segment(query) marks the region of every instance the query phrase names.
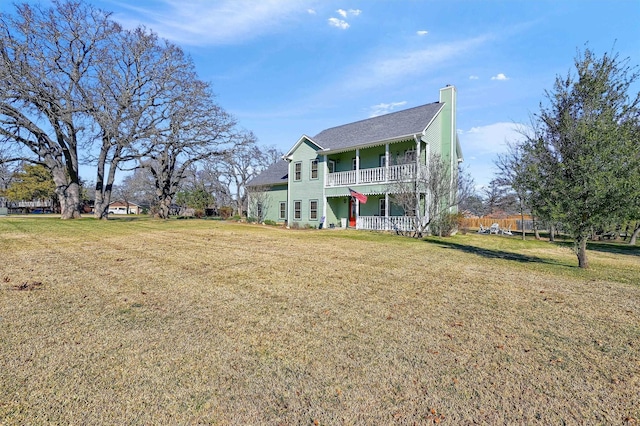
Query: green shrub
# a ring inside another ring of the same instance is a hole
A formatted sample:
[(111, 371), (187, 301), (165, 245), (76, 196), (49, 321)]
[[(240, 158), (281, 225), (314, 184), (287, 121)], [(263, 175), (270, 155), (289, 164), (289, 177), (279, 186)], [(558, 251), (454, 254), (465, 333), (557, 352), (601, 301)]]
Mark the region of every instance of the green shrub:
[(253, 223), (257, 222), (257, 218), (253, 217), (247, 217), (246, 219), (247, 223)]
[(266, 225), (274, 226), (277, 225), (277, 222), (274, 221), (269, 219), (267, 219), (262, 222)]
[(231, 219), (235, 221), (239, 221), (241, 220), (241, 216), (236, 214), (237, 215), (233, 215)]

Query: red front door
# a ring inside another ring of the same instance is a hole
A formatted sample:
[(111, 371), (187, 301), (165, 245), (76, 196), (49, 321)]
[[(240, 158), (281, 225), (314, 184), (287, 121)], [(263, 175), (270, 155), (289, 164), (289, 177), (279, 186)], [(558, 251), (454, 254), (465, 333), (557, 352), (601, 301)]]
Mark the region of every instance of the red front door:
[(353, 197), (349, 197), (349, 227), (356, 227), (356, 208), (357, 204), (355, 199)]

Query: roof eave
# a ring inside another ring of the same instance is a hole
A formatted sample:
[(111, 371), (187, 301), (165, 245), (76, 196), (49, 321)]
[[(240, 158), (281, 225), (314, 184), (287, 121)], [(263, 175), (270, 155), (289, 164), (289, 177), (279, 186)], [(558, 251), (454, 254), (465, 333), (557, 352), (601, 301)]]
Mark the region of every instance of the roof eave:
[(317, 143), (311, 138), (307, 135), (303, 134), (296, 143), (282, 158), (286, 159), (290, 158), (294, 151), (306, 140), (308, 141), (317, 147), (319, 151), (325, 149)]
[(322, 152), (324, 154), (331, 154), (351, 151), (357, 149), (367, 148), (372, 147), (383, 145), (387, 143), (403, 142), (404, 141), (413, 139), (417, 135), (422, 133), (419, 132), (417, 133), (413, 133), (401, 136), (397, 136), (390, 138), (380, 140), (373, 142), (369, 142), (362, 144), (354, 145), (347, 147), (335, 149), (323, 149)]

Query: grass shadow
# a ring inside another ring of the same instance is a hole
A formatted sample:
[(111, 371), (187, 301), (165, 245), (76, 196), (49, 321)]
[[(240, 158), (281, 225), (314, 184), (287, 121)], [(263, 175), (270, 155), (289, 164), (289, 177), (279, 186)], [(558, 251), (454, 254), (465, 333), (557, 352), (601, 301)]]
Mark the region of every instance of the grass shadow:
[[(587, 250), (613, 254), (618, 254), (636, 256), (640, 256), (640, 246), (633, 246), (620, 242), (609, 242), (589, 241), (587, 244)], [(555, 244), (565, 247), (572, 248), (574, 243), (571, 241), (556, 241)]]
[(522, 263), (539, 263), (559, 266), (572, 267), (559, 261), (542, 257), (527, 255), (501, 250), (484, 248), (472, 245), (459, 243), (451, 241), (424, 239), (425, 242), (438, 245), (444, 248), (454, 249), (460, 251), (491, 259), (500, 259), (519, 262)]

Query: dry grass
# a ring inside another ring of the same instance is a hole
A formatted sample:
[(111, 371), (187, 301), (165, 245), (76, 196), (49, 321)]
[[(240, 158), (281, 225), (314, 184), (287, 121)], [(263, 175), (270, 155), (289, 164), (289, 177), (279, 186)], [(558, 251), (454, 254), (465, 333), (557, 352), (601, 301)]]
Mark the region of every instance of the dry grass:
[(537, 242), (522, 242), (504, 237), (469, 235), (427, 242), (370, 233), (339, 231), (296, 231), (210, 221), (73, 221), (2, 218), (0, 230), (0, 424), (309, 424), (630, 423), (640, 421), (640, 251), (589, 251), (592, 271), (578, 271), (570, 249)]

